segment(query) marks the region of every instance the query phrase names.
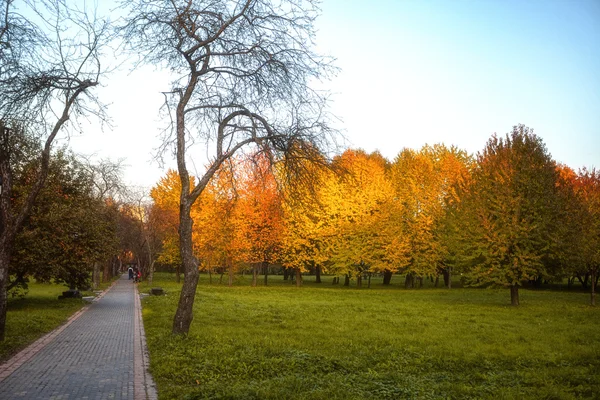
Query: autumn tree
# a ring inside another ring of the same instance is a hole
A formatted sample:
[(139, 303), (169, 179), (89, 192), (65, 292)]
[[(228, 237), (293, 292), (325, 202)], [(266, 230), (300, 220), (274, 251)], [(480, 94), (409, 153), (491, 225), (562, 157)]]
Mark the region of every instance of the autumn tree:
[(328, 244), (331, 251), (332, 268), (341, 274), (357, 278), (357, 286), (361, 286), (362, 275), (371, 269), (378, 271), (389, 270), (392, 256), (399, 248), (391, 249), (390, 245), (398, 232), (392, 232), (383, 228), (388, 217), (386, 213), (394, 197), (393, 189), (386, 173), (387, 161), (378, 153), (368, 154), (360, 150), (348, 150), (334, 160), (334, 168), (342, 172), (335, 175), (324, 186), (323, 200), (327, 217), (331, 222), (329, 226)]
[(179, 210), (179, 198), (181, 191), (181, 183), (178, 173), (173, 170), (168, 170), (165, 176), (161, 178), (157, 184), (151, 189), (150, 194), (152, 201), (152, 214), (162, 243), (160, 251), (157, 258), (157, 262), (167, 265), (174, 266), (177, 280), (179, 284), (181, 261), (179, 247), (179, 239), (178, 234), (179, 220), (178, 216)]
[(497, 284), (510, 287), (512, 305), (519, 305), (518, 287), (524, 282), (546, 274), (544, 261), (553, 240), (552, 235), (554, 231), (556, 198), (556, 167), (542, 140), (527, 127), (520, 125), (514, 127), (512, 132), (503, 137), (494, 136), (488, 141), (484, 150), (477, 157), (477, 165), (473, 173), (473, 182), (468, 188), (460, 204), (462, 226), (460, 230), (464, 236), (465, 274), (473, 285)]
[(444, 275), (447, 287), (450, 285), (450, 268), (445, 262), (448, 250), (444, 240), (444, 220), (450, 203), (457, 199), (456, 190), (464, 185), (469, 168), (470, 158), (466, 153), (453, 147), (448, 148), (440, 143), (432, 146), (426, 145), (418, 151), (410, 149), (403, 149), (393, 162), (391, 169), (391, 178), (394, 188), (396, 201), (402, 205), (402, 217), (400, 221), (404, 228), (404, 234), (408, 243), (410, 258), (402, 270), (406, 273), (406, 286), (413, 286), (415, 277), (421, 279), (426, 276), (435, 276), (441, 271)]
[[(15, 239), (34, 204), (35, 200), (45, 183), (48, 172), (52, 145), (59, 134), (78, 116), (94, 114), (103, 117), (103, 107), (93, 95), (91, 89), (97, 86), (105, 68), (100, 62), (102, 50), (110, 39), (108, 21), (97, 18), (85, 8), (72, 9), (64, 0), (20, 2), (18, 10), (14, 0), (6, 0), (1, 3), (0, 38), (0, 121), (0, 178), (2, 186), (0, 197), (1, 228), (0, 237), (0, 340), (4, 339), (6, 316), (6, 287), (11, 256)], [(22, 203), (17, 207), (11, 202), (14, 177), (12, 167), (19, 152), (12, 137), (24, 131), (35, 136), (43, 145), (35, 155), (38, 165), (27, 195)]]
[(600, 174), (595, 168), (589, 169), (585, 169), (581, 170), (576, 181), (576, 193), (581, 200), (583, 205), (582, 209), (584, 217), (580, 219), (581, 223), (580, 227), (581, 237), (579, 244), (580, 265), (590, 274), (591, 282), (591, 294), (590, 301), (591, 305), (596, 305), (596, 288), (600, 265)]
[[(179, 243), (185, 278), (173, 324), (173, 333), (184, 334), (188, 332), (193, 316), (192, 310), (197, 286), (199, 261), (193, 253), (193, 223), (191, 211), (194, 204), (223, 163), (245, 148), (264, 152), (271, 163), (282, 159), (289, 168), (295, 159), (314, 158), (314, 152), (328, 147), (330, 131), (325, 120), (325, 98), (309, 86), (310, 81), (322, 79), (331, 70), (327, 60), (313, 52), (314, 21), (318, 13), (317, 2), (312, 0), (286, 0), (275, 2), (268, 0), (229, 0), (214, 2), (199, 0), (134, 0), (125, 4), (130, 11), (124, 33), (127, 41), (144, 62), (168, 67), (175, 75), (172, 88), (165, 92), (165, 105), (172, 124), (167, 129), (165, 148), (174, 143), (181, 186), (179, 216)], [(188, 163), (198, 140), (207, 146), (196, 146), (201, 155), (209, 154), (205, 170), (198, 173), (198, 179), (191, 185)], [(294, 145), (307, 142), (310, 146)]]
[(275, 176), (269, 163), (264, 154), (260, 153), (240, 161), (245, 165), (240, 169), (243, 171), (238, 189), (239, 198), (236, 210), (238, 225), (237, 234), (243, 254), (243, 259), (252, 265), (253, 273), (253, 286), (257, 286), (257, 275), (259, 266), (263, 267), (266, 285), (269, 264), (280, 260), (281, 245), (283, 224), (282, 205), (282, 200)]

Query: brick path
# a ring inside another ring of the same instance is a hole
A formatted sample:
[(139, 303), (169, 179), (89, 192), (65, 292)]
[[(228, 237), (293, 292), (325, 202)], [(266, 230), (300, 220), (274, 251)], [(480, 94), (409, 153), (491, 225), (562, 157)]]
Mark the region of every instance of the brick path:
[(147, 371), (147, 358), (139, 298), (135, 285), (124, 274), (113, 286), (90, 305), (77, 313), (65, 324), (28, 347), (0, 367), (0, 400), (18, 399), (47, 400), (114, 399), (149, 400), (157, 399), (152, 379)]

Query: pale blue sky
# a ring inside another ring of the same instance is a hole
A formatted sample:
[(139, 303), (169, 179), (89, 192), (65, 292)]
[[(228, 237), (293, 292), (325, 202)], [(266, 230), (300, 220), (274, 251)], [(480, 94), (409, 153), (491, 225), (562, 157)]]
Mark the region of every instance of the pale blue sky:
[[(368, 151), (379, 150), (391, 160), (404, 147), (419, 148), (426, 143), (446, 143), (475, 153), (483, 148), (488, 138), (495, 132), (505, 134), (517, 123), (524, 123), (541, 136), (555, 159), (574, 168), (600, 166), (600, 0), (495, 1), (341, 0), (323, 0), (317, 39), (319, 50), (336, 58), (342, 72), (325, 86), (336, 93), (331, 110), (342, 120), (337, 126), (343, 130), (351, 146), (363, 148)], [(113, 103), (111, 113), (117, 126), (114, 131), (99, 135), (91, 131), (71, 140), (74, 149), (90, 153), (92, 148), (101, 156), (128, 157), (127, 181), (151, 187), (163, 173), (155, 164), (149, 164), (152, 149), (158, 146), (157, 114), (162, 98), (159, 92), (168, 88), (165, 74), (145, 68), (126, 76), (120, 73), (106, 83), (102, 93)]]

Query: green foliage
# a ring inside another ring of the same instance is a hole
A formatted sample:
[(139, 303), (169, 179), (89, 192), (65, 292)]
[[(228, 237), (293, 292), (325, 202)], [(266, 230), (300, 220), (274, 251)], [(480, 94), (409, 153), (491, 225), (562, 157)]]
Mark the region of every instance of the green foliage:
[[(62, 282), (71, 287), (83, 288), (87, 286), (91, 264), (95, 261), (106, 259), (117, 250), (115, 211), (100, 198), (93, 196), (93, 180), (74, 156), (60, 151), (52, 157), (46, 185), (40, 193), (29, 217), (17, 237), (9, 271), (23, 282), (27, 276), (34, 276), (37, 280)], [(16, 177), (15, 192), (18, 198), (20, 193), (27, 193), (30, 179), (37, 167), (33, 162), (22, 174)]]
[(472, 183), (461, 200), (458, 221), (463, 241), (462, 254), (468, 258), (463, 265), (463, 270), (475, 284), (520, 285), (523, 281), (548, 276), (543, 259), (549, 251), (552, 243), (556, 217), (556, 186), (557, 176), (556, 167), (541, 139), (526, 127), (518, 125), (504, 138), (492, 137), (478, 157)]
[(480, 399), (485, 398), (592, 398), (600, 389), (597, 372), (600, 367), (600, 337), (597, 333), (598, 309), (584, 306), (586, 294), (528, 290), (521, 295), (528, 300), (518, 309), (507, 306), (503, 292), (495, 289), (433, 289), (410, 291), (388, 288), (361, 290), (305, 284), (302, 290), (281, 286), (274, 275), (268, 288), (208, 286), (206, 276), (201, 278), (193, 325), (187, 337), (174, 337), (170, 332), (180, 288), (172, 275), (156, 274), (154, 284), (166, 288), (167, 296), (150, 296), (143, 301), (143, 313), (151, 362), (151, 372), (157, 382), (160, 399), (389, 399), (406, 398), (427, 399), (450, 398)]

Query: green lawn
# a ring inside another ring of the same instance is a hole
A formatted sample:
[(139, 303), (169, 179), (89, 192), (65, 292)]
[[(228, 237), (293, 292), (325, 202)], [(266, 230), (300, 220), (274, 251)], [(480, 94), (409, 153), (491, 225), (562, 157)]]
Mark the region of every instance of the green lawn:
[(270, 277), (270, 286), (249, 287), (249, 277), (239, 278), (234, 288), (209, 283), (207, 276), (202, 276), (196, 300), (194, 321), (188, 338), (173, 337), (170, 331), (180, 289), (171, 275), (157, 274), (154, 285), (166, 288), (167, 296), (146, 298), (143, 302), (143, 313), (151, 360), (151, 371), (157, 383), (160, 399), (193, 399), (216, 398), (241, 399), (342, 399), (453, 398), (536, 399), (600, 398), (600, 308), (588, 307), (589, 295), (581, 292), (539, 291), (521, 290), (521, 307), (511, 307), (508, 290), (484, 289), (401, 289), (398, 278), (394, 277), (397, 286), (388, 289), (375, 282), (370, 289), (345, 288), (325, 283), (319, 285), (309, 282), (299, 289), (281, 281), (281, 277)]

